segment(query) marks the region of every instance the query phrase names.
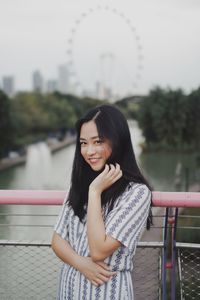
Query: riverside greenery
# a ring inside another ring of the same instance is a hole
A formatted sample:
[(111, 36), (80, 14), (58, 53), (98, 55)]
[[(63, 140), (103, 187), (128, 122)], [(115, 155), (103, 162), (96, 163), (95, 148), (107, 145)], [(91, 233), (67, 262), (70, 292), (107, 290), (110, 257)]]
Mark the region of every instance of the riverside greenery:
[(23, 151), (23, 148), (28, 144), (47, 138), (47, 136), (56, 136), (61, 138), (68, 130), (72, 130), (77, 119), (88, 109), (101, 103), (99, 100), (88, 98), (82, 98), (82, 99), (72, 95), (65, 95), (58, 93), (48, 94), (44, 95), (39, 93), (29, 93), (31, 92), (18, 93), (14, 98), (10, 99), (1, 91), (0, 92), (0, 157), (5, 157), (10, 150)]
[(196, 151), (200, 149), (200, 87), (186, 96), (181, 89), (174, 90), (168, 89), (162, 89), (158, 87), (151, 90), (148, 96), (146, 96), (141, 102), (137, 114), (137, 118), (145, 139), (145, 146), (147, 150), (151, 149), (155, 150), (159, 149), (168, 150), (177, 150), (182, 152), (188, 150)]
[[(50, 94), (44, 94), (28, 92), (18, 93), (14, 98), (10, 99), (0, 90), (0, 157), (5, 157), (10, 150), (22, 150), (26, 145), (46, 138), (47, 136), (60, 135), (73, 128), (76, 121), (87, 110), (99, 104), (109, 102), (100, 100), (88, 98), (80, 98), (73, 95), (64, 95), (57, 92)], [(145, 138), (145, 145), (143, 145), (145, 150), (174, 150), (183, 151), (187, 150), (198, 151), (200, 147), (200, 88), (197, 89), (186, 95), (181, 89), (174, 90), (155, 87), (145, 96), (135, 96), (123, 99), (115, 103), (128, 118), (132, 118), (137, 120)]]

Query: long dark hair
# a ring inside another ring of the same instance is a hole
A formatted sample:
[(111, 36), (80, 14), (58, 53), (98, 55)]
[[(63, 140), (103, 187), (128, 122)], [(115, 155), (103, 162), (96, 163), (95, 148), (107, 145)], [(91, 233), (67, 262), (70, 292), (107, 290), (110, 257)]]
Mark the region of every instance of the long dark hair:
[[(142, 183), (148, 186), (151, 191), (149, 184), (142, 174), (137, 164), (132, 145), (128, 124), (123, 114), (115, 107), (111, 105), (101, 105), (89, 110), (76, 124), (77, 136), (76, 143), (76, 147), (72, 170), (71, 183), (68, 200), (69, 205), (73, 208), (74, 212), (79, 218), (82, 221), (86, 213), (86, 206), (88, 199), (88, 189), (90, 184), (100, 172), (93, 171), (89, 165), (85, 161), (81, 154), (80, 143), (80, 131), (83, 124), (93, 120), (96, 124), (99, 137), (107, 139), (111, 142), (112, 151), (111, 155), (107, 161), (108, 164), (113, 163), (113, 164), (118, 163), (122, 169), (123, 175), (121, 178), (108, 189), (102, 193), (102, 206), (108, 203), (109, 211), (112, 210), (115, 201), (124, 191), (130, 182)], [(151, 212), (147, 221), (147, 227), (149, 227), (151, 222)]]

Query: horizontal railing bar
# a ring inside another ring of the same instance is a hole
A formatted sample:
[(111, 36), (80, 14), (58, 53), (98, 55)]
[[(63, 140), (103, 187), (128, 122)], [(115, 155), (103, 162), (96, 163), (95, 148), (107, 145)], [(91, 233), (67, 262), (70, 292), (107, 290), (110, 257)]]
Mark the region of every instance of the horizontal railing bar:
[(181, 227), (177, 226), (177, 229), (187, 229), (196, 230), (200, 230), (200, 227), (197, 227), (191, 226), (192, 227), (188, 226), (179, 226)]
[(153, 205), (157, 207), (200, 207), (200, 193), (194, 192), (166, 192), (154, 191), (153, 194)]
[(23, 216), (21, 217), (25, 216), (44, 217), (55, 217), (58, 215), (56, 214), (27, 214), (23, 213), (19, 214), (21, 213), (18, 214), (14, 213), (16, 214), (12, 213), (0, 213), (0, 216), (4, 216), (8, 217), (9, 216), (16, 217)]
[[(41, 190), (0, 190), (0, 204), (9, 205), (13, 204), (22, 205), (60, 205), (63, 203), (66, 193), (65, 191)], [(153, 191), (153, 197), (152, 201), (154, 206), (159, 207), (200, 207), (200, 193), (190, 192), (167, 192)]]
[[(56, 214), (34, 214), (18, 213), (0, 213), (0, 216), (4, 216), (9, 217), (9, 216), (16, 217), (23, 216), (21, 217), (26, 216), (24, 217), (28, 216), (41, 217), (55, 217), (58, 215)], [(153, 214), (153, 218), (156, 218), (165, 217), (165, 215), (160, 216), (156, 215)], [(194, 216), (190, 216), (188, 217), (192, 217)], [(200, 219), (200, 216), (199, 217)]]
[(9, 205), (56, 205), (60, 205), (63, 203), (66, 193), (66, 191), (61, 191), (47, 190), (49, 191), (41, 190), (0, 190), (0, 204)]
[[(9, 217), (9, 216), (16, 217), (20, 217), (18, 216), (23, 217), (31, 216), (38, 217), (55, 217), (58, 215), (56, 214), (32, 214), (28, 213), (30, 214), (22, 213), (0, 213), (0, 216), (4, 216)], [(200, 216), (192, 215), (183, 215), (179, 214), (179, 218), (193, 218), (200, 219)], [(164, 215), (154, 215), (153, 213), (153, 218), (162, 218), (166, 216)], [(170, 217), (175, 217), (174, 215), (170, 215)]]
[[(52, 225), (46, 224), (21, 224), (9, 223), (11, 224), (5, 223), (0, 223), (0, 227), (16, 227), (14, 226), (19, 227), (51, 227), (55, 226), (51, 224)], [(165, 227), (163, 226), (151, 226), (151, 229), (162, 229)], [(146, 226), (143, 227), (146, 228)]]
[(17, 227), (51, 227), (55, 226), (51, 224), (52, 225), (44, 224), (16, 224), (12, 223), (14, 224), (0, 224), (0, 227), (14, 227), (12, 226)]
[(200, 216), (194, 215), (183, 215), (179, 214), (179, 218), (193, 218), (200, 219)]
[[(17, 246), (15, 245), (24, 246), (51, 246), (51, 243), (48, 241), (29, 240), (0, 240), (0, 245), (5, 246)], [(138, 247), (143, 248), (161, 248), (163, 247), (163, 243), (161, 242), (151, 242), (143, 241), (138, 243)]]
[(48, 241), (42, 241), (38, 240), (40, 241), (34, 240), (35, 241), (29, 240), (0, 240), (0, 245), (3, 246), (39, 246), (50, 247), (51, 245), (52, 244)]
[[(19, 224), (11, 223), (13, 224), (4, 223), (0, 223), (0, 227), (51, 227), (55, 226), (51, 224)], [(200, 227), (186, 226), (178, 226), (177, 229), (196, 230), (200, 230)], [(151, 229), (162, 229), (165, 227), (163, 226), (151, 226)], [(146, 228), (145, 226), (144, 228)]]
[(185, 248), (196, 249), (200, 249), (200, 244), (192, 243), (187, 243), (177, 242), (176, 245), (177, 248)]
[[(52, 227), (55, 225), (51, 224), (19, 224), (11, 223), (13, 224), (4, 223), (0, 223), (0, 227)], [(196, 230), (200, 230), (200, 227), (186, 226), (178, 226), (177, 229)], [(151, 226), (151, 230), (154, 229), (162, 229), (165, 227), (163, 226)], [(146, 228), (145, 226), (144, 228)]]
[(159, 242), (153, 241), (154, 242), (140, 241), (142, 242), (138, 242), (137, 247), (154, 248), (152, 247), (159, 248), (163, 248), (164, 245), (163, 242)]

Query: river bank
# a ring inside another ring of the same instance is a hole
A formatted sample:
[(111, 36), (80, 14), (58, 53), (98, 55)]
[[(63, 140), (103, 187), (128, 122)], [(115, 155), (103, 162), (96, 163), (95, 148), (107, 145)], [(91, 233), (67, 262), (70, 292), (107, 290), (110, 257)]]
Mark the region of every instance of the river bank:
[[(24, 155), (17, 155), (14, 157), (8, 157), (1, 160), (0, 161), (0, 172), (16, 166), (25, 164), (26, 162), (26, 158), (27, 158), (26, 154)], [(51, 152), (52, 153), (53, 153), (62, 149), (74, 143), (75, 141), (75, 136), (67, 136), (64, 140), (60, 141), (55, 139), (49, 139), (44, 142), (48, 145), (48, 146)], [(29, 147), (28, 145), (27, 148)]]

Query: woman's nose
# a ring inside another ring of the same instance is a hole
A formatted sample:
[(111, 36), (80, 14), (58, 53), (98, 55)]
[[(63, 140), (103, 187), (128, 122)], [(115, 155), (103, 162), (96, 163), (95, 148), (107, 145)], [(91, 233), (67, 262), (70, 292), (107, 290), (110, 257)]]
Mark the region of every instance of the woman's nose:
[(95, 147), (94, 145), (88, 145), (87, 150), (87, 154), (90, 155), (95, 153), (96, 152)]

